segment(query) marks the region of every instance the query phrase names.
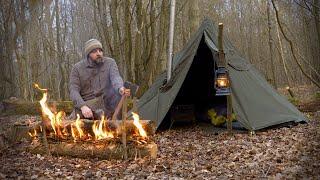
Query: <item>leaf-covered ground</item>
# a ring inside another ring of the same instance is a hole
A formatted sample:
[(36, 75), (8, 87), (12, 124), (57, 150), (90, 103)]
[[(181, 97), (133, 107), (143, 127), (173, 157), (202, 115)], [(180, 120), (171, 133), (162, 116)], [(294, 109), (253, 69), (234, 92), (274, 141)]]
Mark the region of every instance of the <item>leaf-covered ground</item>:
[[(0, 179), (14, 178), (15, 179), (48, 179), (46, 178), (77, 179), (89, 178), (96, 179), (118, 178), (129, 179), (165, 179), (169, 178), (198, 179), (219, 179), (226, 178), (243, 179), (262, 178), (264, 177), (282, 179), (303, 178), (320, 179), (320, 111), (305, 114), (310, 120), (308, 124), (298, 124), (297, 126), (272, 129), (268, 129), (263, 131), (259, 131), (254, 135), (249, 135), (247, 131), (234, 131), (232, 136), (228, 135), (225, 129), (215, 128), (207, 124), (188, 125), (181, 127), (176, 127), (171, 130), (158, 133), (152, 137), (158, 145), (159, 151), (156, 159), (150, 159), (146, 158), (128, 161), (118, 160), (79, 159), (75, 158), (34, 155), (24, 151), (18, 151), (23, 144), (16, 144), (11, 148), (1, 151), (0, 158)], [(18, 117), (2, 117), (0, 122), (9, 121)]]

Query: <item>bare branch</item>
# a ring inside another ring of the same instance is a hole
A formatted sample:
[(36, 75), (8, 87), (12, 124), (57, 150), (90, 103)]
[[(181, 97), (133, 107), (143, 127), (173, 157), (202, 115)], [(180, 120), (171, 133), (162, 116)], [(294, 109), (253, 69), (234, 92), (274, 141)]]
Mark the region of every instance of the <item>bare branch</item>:
[(279, 18), (279, 13), (274, 2), (274, 0), (271, 0), (274, 10), (275, 10), (277, 22), (282, 33), (284, 37), (287, 41), (288, 43), (289, 41), (291, 51), (295, 61), (297, 64), (302, 73), (312, 82), (318, 87), (320, 88), (320, 83), (318, 82), (314, 79), (308, 74), (305, 71), (302, 66), (302, 65), (297, 58), (294, 50), (293, 43), (290, 39), (286, 34), (284, 31)]

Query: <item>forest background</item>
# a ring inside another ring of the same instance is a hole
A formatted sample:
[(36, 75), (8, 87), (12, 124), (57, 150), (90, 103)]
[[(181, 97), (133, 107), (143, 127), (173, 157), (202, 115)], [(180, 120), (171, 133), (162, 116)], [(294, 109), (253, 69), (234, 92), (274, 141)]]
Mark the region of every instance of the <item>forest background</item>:
[[(68, 85), (69, 74), (73, 65), (84, 57), (83, 52), (84, 42), (91, 38), (96, 38), (102, 41), (105, 54), (115, 59), (119, 67), (121, 74), (125, 80), (133, 82), (141, 86), (144, 91), (148, 88), (159, 74), (166, 70), (168, 38), (170, 0), (93, 0), (89, 1), (81, 0), (0, 0), (0, 65), (1, 69), (0, 82), (0, 101), (12, 97), (16, 97), (26, 100), (36, 101), (33, 83), (37, 82), (43, 87), (50, 89), (51, 98), (58, 100), (69, 100)], [(319, 0), (237, 0), (178, 0), (176, 6), (174, 48), (174, 54), (182, 49), (188, 40), (197, 29), (205, 17), (212, 19), (216, 24), (223, 22), (225, 34), (238, 49), (242, 56), (248, 59), (264, 76), (275, 88), (293, 86), (314, 84), (319, 87), (320, 79), (320, 22), (319, 18), (320, 8)]]

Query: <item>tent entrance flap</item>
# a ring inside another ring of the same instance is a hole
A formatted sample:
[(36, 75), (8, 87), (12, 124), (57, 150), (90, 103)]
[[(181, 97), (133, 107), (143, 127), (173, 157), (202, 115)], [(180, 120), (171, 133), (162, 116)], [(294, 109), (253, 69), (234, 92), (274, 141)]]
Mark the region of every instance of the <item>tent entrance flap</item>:
[(214, 87), (215, 77), (215, 72), (217, 65), (212, 52), (205, 42), (203, 37), (200, 43), (196, 54), (193, 59), (191, 66), (175, 99), (163, 122), (161, 123), (167, 123), (173, 121), (195, 121), (193, 120), (202, 121), (208, 121), (208, 117), (207, 113), (209, 109), (213, 108), (220, 115), (226, 115), (227, 109), (227, 100), (225, 96), (215, 96), (216, 92)]

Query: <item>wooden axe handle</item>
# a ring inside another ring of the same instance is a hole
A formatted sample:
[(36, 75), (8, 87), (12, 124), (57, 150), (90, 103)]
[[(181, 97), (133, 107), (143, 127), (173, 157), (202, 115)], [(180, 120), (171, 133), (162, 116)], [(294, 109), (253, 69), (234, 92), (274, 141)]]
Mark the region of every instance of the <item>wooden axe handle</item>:
[(112, 121), (116, 121), (115, 120), (120, 111), (123, 104), (124, 100), (126, 96), (124, 95), (123, 94), (114, 112), (112, 117)]

